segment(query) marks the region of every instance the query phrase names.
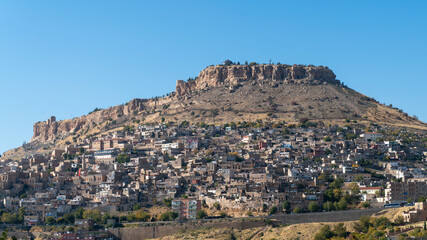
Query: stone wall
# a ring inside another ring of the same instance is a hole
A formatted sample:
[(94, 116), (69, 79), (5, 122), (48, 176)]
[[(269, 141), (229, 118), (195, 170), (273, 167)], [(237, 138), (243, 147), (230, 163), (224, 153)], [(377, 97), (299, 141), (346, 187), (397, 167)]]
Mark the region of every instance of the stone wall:
[(323, 212), (313, 213), (295, 214), (277, 215), (273, 216), (269, 216), (269, 218), (277, 220), (284, 224), (294, 224), (316, 222), (338, 222), (358, 220), (362, 216), (370, 216), (375, 213), (380, 211), (384, 209), (365, 209), (363, 210), (355, 210), (341, 211)]
[[(163, 237), (175, 234), (181, 231), (203, 228), (225, 228), (227, 227), (242, 230), (252, 228), (265, 226), (265, 221), (256, 219), (244, 218), (246, 219), (225, 219), (201, 221), (191, 221), (183, 223), (165, 223), (165, 225), (155, 224), (149, 226), (145, 226), (121, 228), (116, 228), (108, 230), (117, 238), (124, 240), (129, 240), (155, 238)], [(327, 212), (298, 214), (290, 214), (269, 216), (265, 218), (274, 219), (284, 224), (293, 224), (315, 222), (339, 222), (357, 220), (362, 216), (366, 215), (369, 216), (376, 212), (377, 212), (383, 209), (368, 209), (366, 210), (356, 210)]]
[(183, 223), (174, 223), (167, 225), (158, 225), (137, 227), (119, 228), (114, 228), (109, 230), (116, 238), (124, 240), (146, 239), (151, 238), (156, 238), (163, 237), (175, 234), (181, 231), (185, 231), (194, 229), (207, 228), (227, 228), (225, 227), (233, 228), (241, 230), (252, 228), (265, 226), (265, 222), (263, 220), (247, 221), (235, 221), (224, 219), (221, 221), (194, 221)]

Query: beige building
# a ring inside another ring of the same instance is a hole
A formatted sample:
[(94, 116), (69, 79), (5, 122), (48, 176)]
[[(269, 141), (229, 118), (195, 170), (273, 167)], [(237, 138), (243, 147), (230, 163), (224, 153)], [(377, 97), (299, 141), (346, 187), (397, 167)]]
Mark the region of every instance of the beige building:
[(420, 221), (426, 221), (427, 219), (427, 201), (423, 202), (419, 202), (415, 203), (415, 207), (410, 209), (411, 210), (403, 212), (404, 221), (408, 223), (412, 223)]

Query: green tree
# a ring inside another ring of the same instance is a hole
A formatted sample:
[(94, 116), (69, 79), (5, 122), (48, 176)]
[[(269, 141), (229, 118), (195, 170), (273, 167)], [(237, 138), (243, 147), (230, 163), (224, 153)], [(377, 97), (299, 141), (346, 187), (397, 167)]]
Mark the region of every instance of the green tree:
[(164, 200), (163, 198), (163, 202), (167, 207), (171, 207), (172, 205), (172, 198), (165, 198)]
[(358, 184), (354, 182), (349, 185), (349, 186), (351, 190), (351, 195), (359, 195), (360, 193), (360, 189)]
[(70, 213), (65, 213), (67, 214), (64, 214), (63, 218), (65, 223), (68, 224), (73, 224), (75, 220), (75, 215)]
[(372, 225), (371, 224), (371, 218), (368, 216), (362, 216), (357, 223), (354, 224), (354, 229), (359, 232), (367, 233), (369, 229)]
[(54, 225), (56, 222), (55, 218), (51, 216), (47, 216), (45, 220), (46, 224), (50, 225)]
[(418, 198), (417, 201), (418, 202), (425, 202), (427, 199), (427, 197), (426, 196), (422, 196)]
[(335, 235), (334, 234), (329, 225), (324, 225), (316, 235), (315, 234), (314, 240), (326, 240), (331, 238)]
[[(173, 219), (172, 212), (168, 211), (169, 212), (162, 213), (159, 218), (160, 221), (171, 221), (175, 219), (174, 217)], [(176, 215), (178, 215), (177, 213)]]
[(207, 217), (208, 216), (206, 211), (204, 210), (199, 210), (198, 212), (197, 210), (196, 217), (198, 219), (203, 219)]
[(267, 211), (268, 207), (265, 203), (262, 205), (262, 211), (265, 212)]
[(95, 222), (100, 223), (101, 223), (102, 217), (101, 212), (97, 209), (90, 209), (92, 210), (88, 210), (84, 211), (83, 216), (84, 219), (92, 218)]
[(8, 233), (7, 229), (3, 231), (0, 237), (0, 240), (8, 240), (7, 231)]
[(24, 222), (24, 218), (26, 210), (26, 208), (24, 207), (20, 207), (18, 211), (18, 222), (22, 223)]
[(285, 200), (282, 204), (282, 209), (283, 209), (288, 213), (290, 210), (290, 206), (291, 208), (290, 203), (288, 200)]
[(85, 153), (85, 149), (82, 147), (80, 147), (79, 150), (79, 154), (81, 155)]
[(117, 159), (116, 159), (118, 163), (126, 163), (130, 161), (130, 157), (126, 154), (124, 153), (120, 153), (117, 157)]
[(293, 210), (294, 213), (302, 213), (303, 211), (303, 209), (299, 207), (295, 207)]
[(6, 212), (5, 211), (2, 215), (1, 220), (3, 223), (7, 223), (11, 224), (18, 223), (18, 214), (15, 213), (15, 214), (10, 213)]
[(74, 215), (75, 213), (75, 218), (78, 219), (83, 219), (83, 215), (85, 211), (84, 208), (80, 207), (75, 211)]
[(361, 202), (363, 203), (361, 204), (363, 208), (369, 208), (370, 206), (370, 202), (366, 201), (365, 202)]
[(125, 125), (123, 127), (123, 131), (129, 133), (134, 132), (134, 127), (133, 126)]
[(149, 214), (141, 209), (137, 211), (136, 210), (135, 216), (135, 220), (138, 221), (143, 221), (143, 222), (147, 221), (151, 218), (150, 214)]
[(269, 213), (271, 215), (277, 213), (277, 208), (278, 207), (274, 206), (270, 208)]
[(349, 235), (349, 233), (346, 228), (345, 229), (344, 223), (339, 223), (335, 225), (333, 231), (334, 232), (336, 236), (340, 237), (345, 238)]
[(323, 209), (327, 211), (331, 211), (335, 210), (335, 207), (333, 203), (329, 201), (327, 203), (326, 201), (323, 205)]
[(308, 206), (308, 210), (311, 212), (317, 212), (319, 210), (319, 206), (318, 203), (313, 201), (314, 202), (310, 202)]
[(111, 214), (110, 216), (109, 212), (104, 212), (106, 213), (102, 214), (101, 221), (102, 224), (106, 224), (109, 218), (110, 220), (111, 218)]
[(388, 227), (392, 226), (392, 225), (391, 221), (388, 218), (384, 217), (380, 217), (374, 220), (374, 227), (378, 228), (381, 227)]
[(136, 203), (134, 204), (132, 209), (134, 210), (132, 211), (136, 211), (141, 209), (141, 205), (138, 203)]
[(347, 210), (347, 206), (348, 204), (347, 202), (343, 197), (340, 201), (335, 204), (335, 208), (338, 210)]

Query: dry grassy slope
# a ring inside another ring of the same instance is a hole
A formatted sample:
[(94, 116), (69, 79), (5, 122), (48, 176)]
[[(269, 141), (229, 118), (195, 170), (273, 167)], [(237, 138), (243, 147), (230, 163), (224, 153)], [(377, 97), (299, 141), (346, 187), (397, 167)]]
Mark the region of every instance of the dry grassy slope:
[[(312, 85), (304, 84), (280, 84), (274, 86), (266, 80), (265, 82), (245, 82), (232, 92), (228, 87), (222, 86), (199, 90), (188, 95), (180, 96), (170, 96), (162, 98), (149, 100), (144, 103), (144, 110), (136, 114), (132, 113), (111, 119), (117, 120), (117, 124), (112, 126), (111, 121), (100, 121), (78, 131), (74, 135), (70, 135), (54, 140), (53, 145), (42, 148), (36, 144), (32, 152), (49, 151), (55, 148), (64, 146), (69, 142), (73, 142), (73, 138), (77, 137), (77, 143), (89, 135), (95, 135), (119, 129), (124, 124), (137, 126), (136, 119), (141, 123), (166, 121), (181, 122), (185, 120), (194, 123), (201, 122), (218, 124), (223, 123), (260, 120), (269, 121), (285, 121), (293, 124), (302, 118), (318, 121), (322, 121), (327, 124), (344, 124), (345, 119), (356, 120), (361, 123), (374, 122), (380, 124), (385, 124), (397, 127), (406, 127), (427, 131), (427, 124), (417, 120), (397, 110), (381, 104), (349, 88), (333, 84)], [(6, 153), (7, 158), (17, 159), (30, 153), (19, 148)]]
[[(316, 233), (325, 225), (330, 225), (332, 228), (338, 223), (334, 222), (320, 222), (318, 223), (309, 223), (297, 224), (281, 227), (274, 228), (270, 227), (261, 227), (243, 230), (241, 231), (234, 229), (227, 228), (215, 229), (200, 229), (181, 233), (159, 239), (165, 240), (178, 239), (229, 239), (232, 234), (238, 239), (261, 239), (265, 240), (272, 239), (282, 240), (307, 239), (313, 239)], [(393, 221), (399, 216), (402, 215), (402, 212), (408, 210), (409, 206), (405, 208), (400, 208), (386, 209), (380, 212), (374, 214), (371, 216), (375, 218), (382, 217), (386, 217)], [(343, 223), (348, 231), (354, 231), (353, 225), (357, 221), (348, 221)]]
[[(297, 122), (301, 118), (306, 117), (313, 120), (320, 120), (334, 122), (349, 119), (355, 119), (361, 121), (373, 121), (377, 123), (416, 128), (427, 130), (426, 124), (396, 110), (373, 101), (369, 101), (369, 98), (351, 89), (337, 85), (328, 84), (318, 85), (282, 84), (274, 88), (268, 84), (256, 85), (246, 84), (231, 93), (227, 87), (212, 88), (207, 91), (195, 93), (187, 97), (175, 98), (170, 98), (169, 106), (166, 110), (158, 106), (158, 113), (146, 116), (146, 121), (160, 121), (162, 117), (167, 121), (181, 121), (185, 120), (193, 122), (222, 123), (244, 121), (253, 121), (258, 120)], [(275, 116), (268, 116), (270, 112)], [(212, 113), (216, 111), (218, 115)]]
[[(296, 239), (305, 240), (313, 239), (316, 233), (325, 225), (329, 225), (332, 227), (338, 223), (331, 223), (325, 222), (323, 223), (310, 223), (298, 224), (282, 227), (273, 228), (269, 226), (265, 227), (261, 227), (243, 230), (241, 231), (235, 229), (227, 228), (211, 229), (213, 228), (204, 228), (196, 230), (180, 233), (174, 235), (161, 238), (157, 238), (163, 240), (182, 239), (210, 239), (223, 240), (232, 239), (231, 236), (233, 236), (237, 239), (241, 240), (252, 239), (256, 239), (269, 240), (273, 239), (282, 240), (292, 240)], [(348, 231), (353, 231), (354, 221), (343, 222)]]

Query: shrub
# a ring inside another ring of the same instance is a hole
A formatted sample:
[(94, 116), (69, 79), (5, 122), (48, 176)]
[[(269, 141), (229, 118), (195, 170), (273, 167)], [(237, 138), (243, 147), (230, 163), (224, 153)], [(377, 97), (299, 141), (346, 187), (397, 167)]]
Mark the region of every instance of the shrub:
[(331, 229), (329, 225), (326, 225), (322, 227), (319, 232), (315, 235), (314, 239), (317, 240), (324, 240), (332, 238), (334, 235), (334, 234)]
[(293, 210), (294, 213), (302, 213), (303, 211), (303, 209), (299, 207), (295, 207)]
[(216, 202), (213, 204), (213, 208), (217, 210), (220, 210), (221, 209), (221, 205), (217, 202)]
[(130, 161), (130, 157), (126, 154), (124, 153), (120, 153), (117, 157), (117, 159), (116, 159), (118, 163), (126, 163)]
[(196, 217), (198, 219), (203, 219), (207, 217), (208, 216), (206, 211), (204, 210), (199, 210), (198, 212), (197, 210)]
[(49, 217), (46, 217), (45, 222), (46, 224), (51, 225), (55, 224), (56, 222), (55, 218), (51, 216), (47, 216)]
[(363, 208), (369, 208), (370, 206), (370, 202), (364, 201), (366, 202), (362, 202), (362, 204), (361, 204)]
[(311, 212), (315, 212), (319, 210), (319, 206), (317, 202), (310, 202), (308, 206), (308, 210)]
[(135, 203), (132, 209), (134, 210), (132, 211), (136, 211), (141, 209), (141, 207), (139, 203)]
[(161, 215), (159, 219), (161, 221), (171, 221), (175, 220), (178, 216), (178, 213), (170, 211), (169, 211), (167, 212), (166, 212), (162, 214)]
[(274, 206), (270, 208), (269, 213), (269, 214), (273, 214), (277, 213), (277, 208), (278, 207)]

